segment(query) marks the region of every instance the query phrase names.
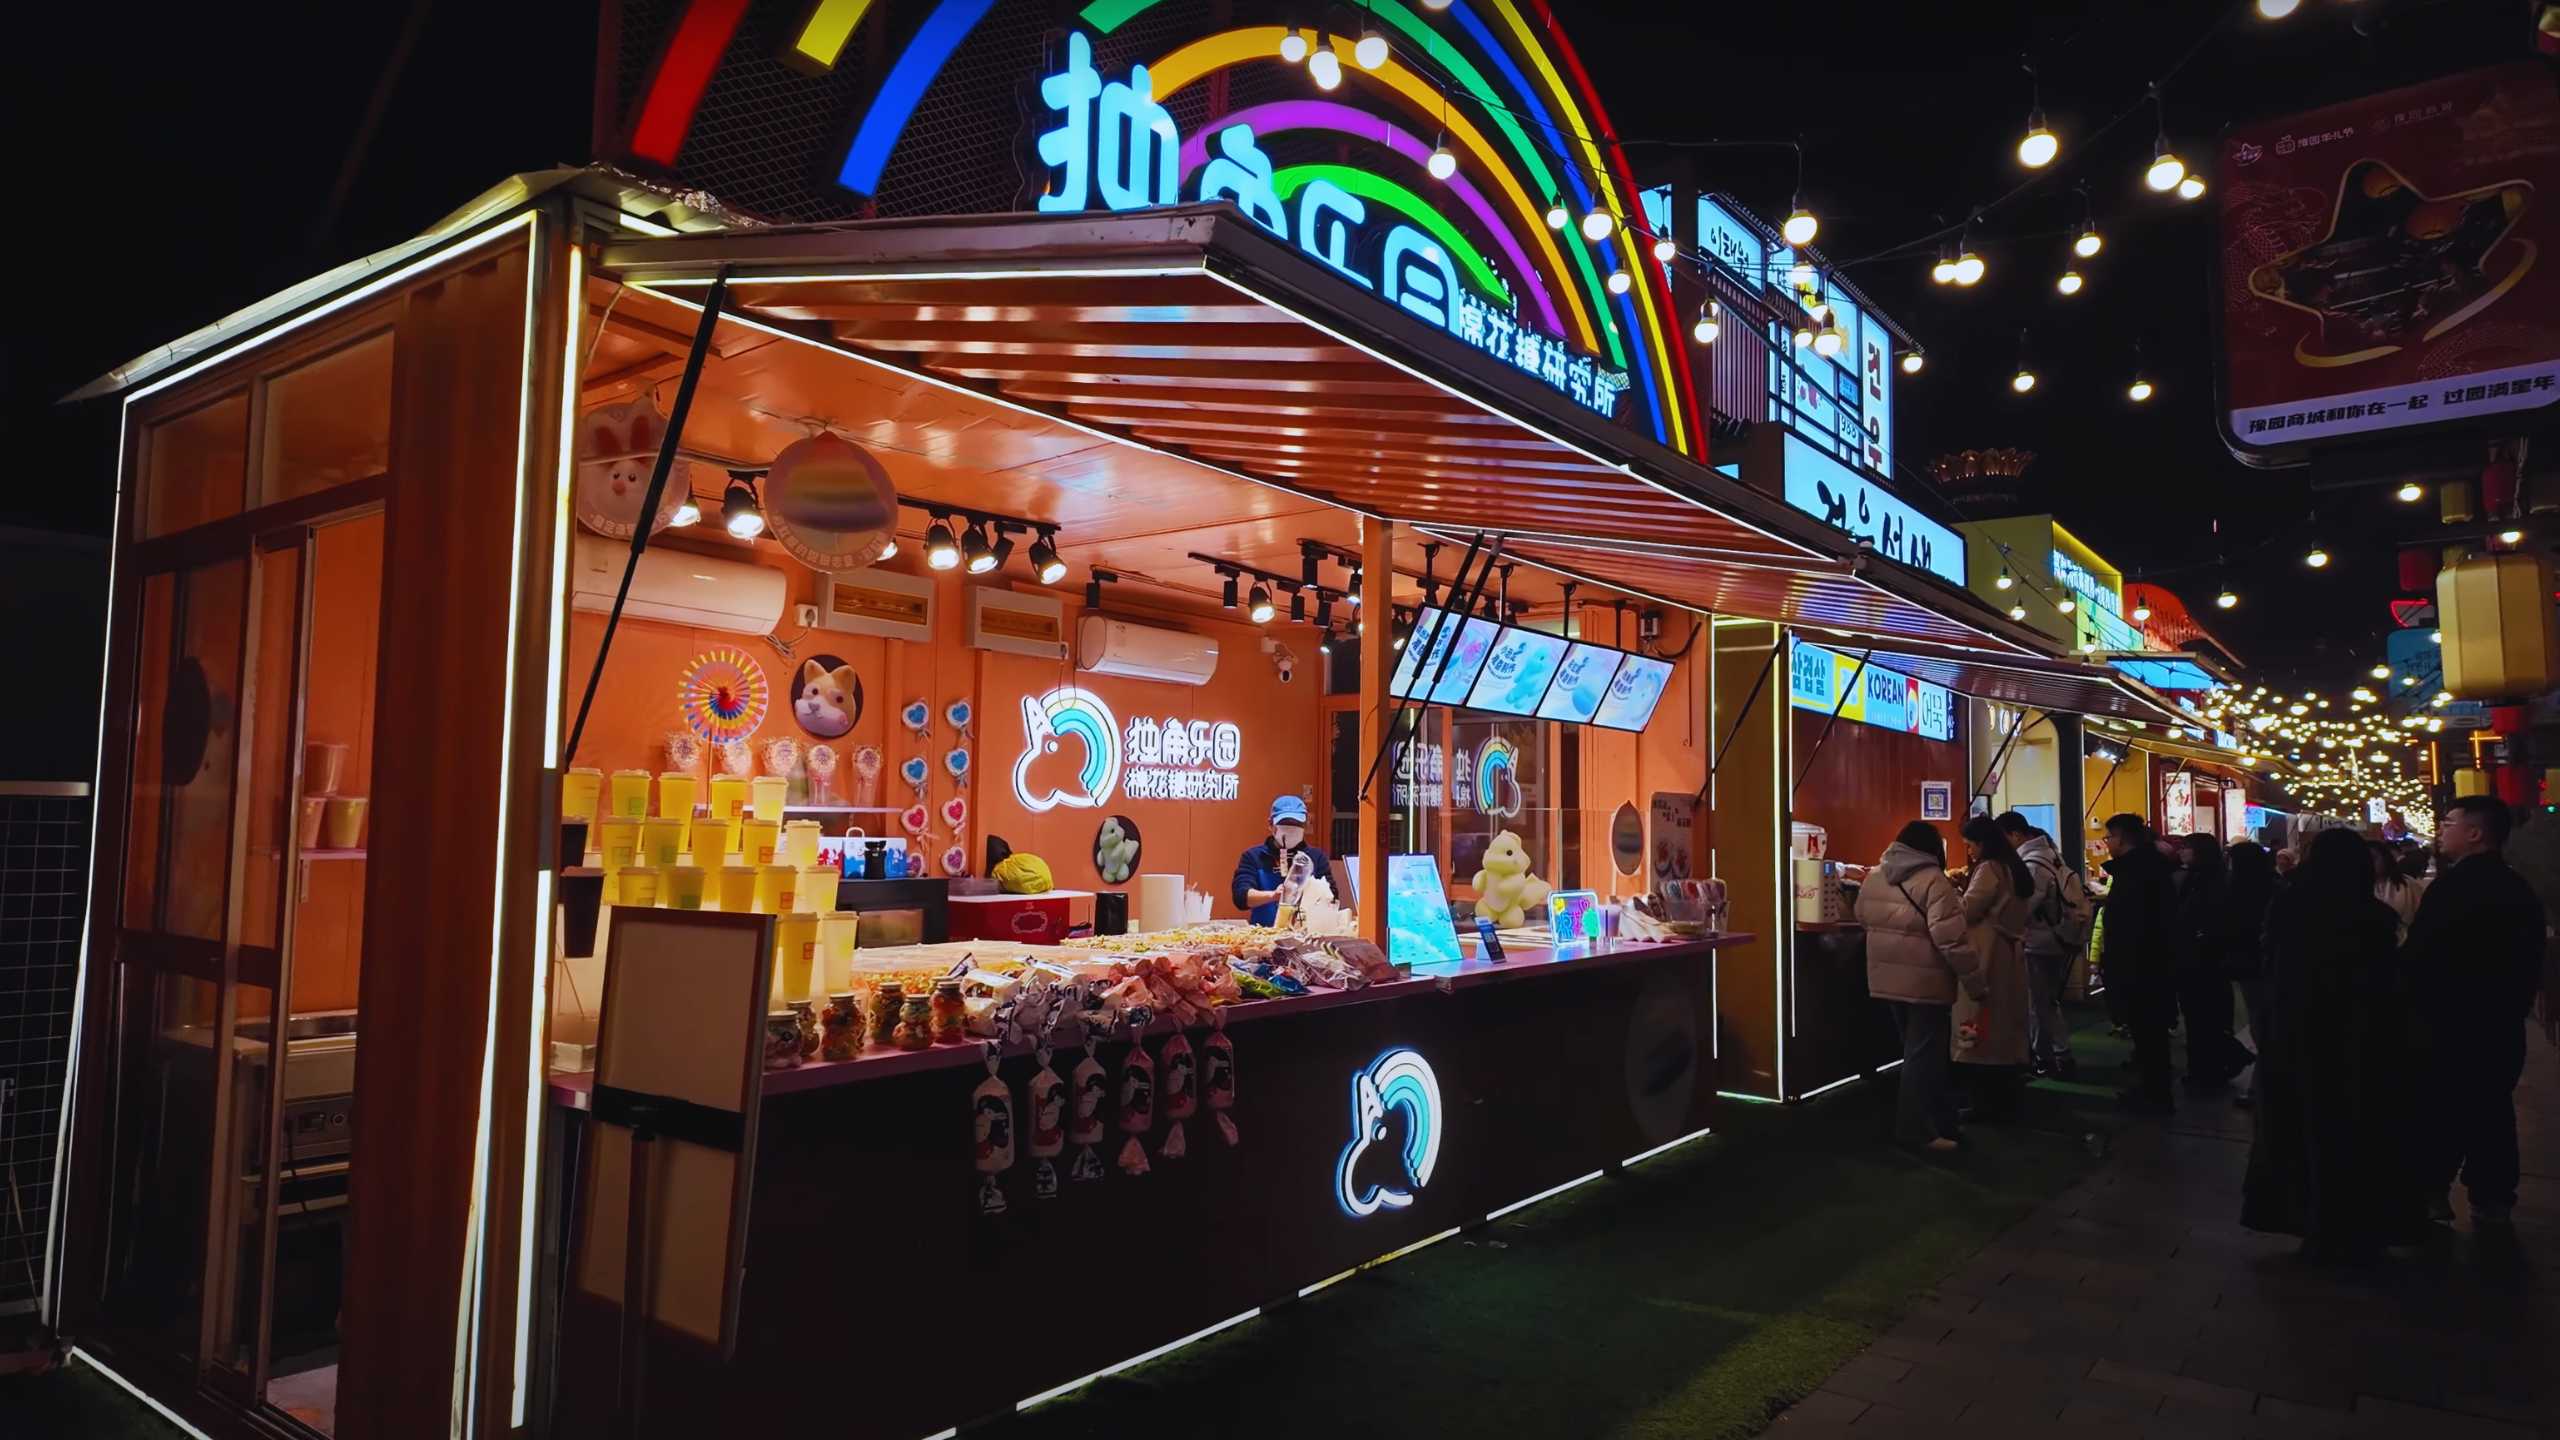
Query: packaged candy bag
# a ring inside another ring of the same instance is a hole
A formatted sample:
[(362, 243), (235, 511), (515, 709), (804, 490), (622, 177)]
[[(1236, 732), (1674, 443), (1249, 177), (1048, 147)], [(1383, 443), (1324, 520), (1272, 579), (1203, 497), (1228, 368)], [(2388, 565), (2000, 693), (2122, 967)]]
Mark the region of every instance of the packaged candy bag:
[(1172, 1123), (1160, 1152), (1165, 1159), (1178, 1159), (1187, 1154), (1187, 1140), (1183, 1121), (1196, 1113), (1198, 1096), (1194, 1082), (1196, 1062), (1193, 1049), (1186, 1035), (1178, 1031), (1164, 1045), (1158, 1071), (1160, 1079), (1159, 1099), (1163, 1112)]
[[(1132, 1025), (1132, 1043), (1120, 1073), (1118, 1114), (1120, 1129), (1128, 1136), (1116, 1161), (1121, 1170), (1132, 1177), (1147, 1174), (1150, 1168), (1143, 1139), (1153, 1125), (1156, 1097), (1156, 1066), (1143, 1041), (1146, 1020), (1138, 1019)], [(1145, 1015), (1142, 1006), (1132, 1015)]]
[(1035, 1161), (1033, 1172), (1033, 1194), (1040, 1199), (1054, 1199), (1059, 1192), (1059, 1177), (1053, 1160), (1064, 1150), (1067, 1086), (1052, 1067), (1052, 1050), (1043, 1042), (1034, 1051), (1039, 1068), (1026, 1086), (1031, 1119), (1026, 1148)]
[(980, 1176), (977, 1194), (978, 1211), (983, 1216), (1001, 1215), (1007, 1207), (997, 1176), (1014, 1162), (1013, 1106), (1009, 1090), (998, 1074), (1000, 1050), (991, 1044), (985, 1048), (987, 1076), (972, 1092), (972, 1115), (976, 1169)]
[(1071, 1073), (1071, 1119), (1067, 1138), (1080, 1148), (1071, 1165), (1069, 1178), (1080, 1181), (1101, 1179), (1102, 1169), (1095, 1147), (1104, 1139), (1105, 1127), (1102, 1107), (1108, 1091), (1106, 1070), (1089, 1046), (1086, 1053)]
[(1225, 1143), (1231, 1147), (1240, 1143), (1240, 1135), (1229, 1113), (1235, 1099), (1235, 1066), (1232, 1042), (1223, 1032), (1223, 1011), (1212, 1011), (1211, 1015), (1212, 1029), (1203, 1042), (1202, 1090)]

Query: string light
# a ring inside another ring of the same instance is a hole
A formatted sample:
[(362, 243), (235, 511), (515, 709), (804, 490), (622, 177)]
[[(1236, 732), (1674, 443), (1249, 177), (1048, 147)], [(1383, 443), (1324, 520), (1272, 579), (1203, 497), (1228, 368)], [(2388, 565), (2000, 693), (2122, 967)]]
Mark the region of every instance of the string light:
[(1596, 202), (1584, 216), (1581, 223), (1581, 232), (1588, 241), (1597, 242), (1605, 240), (1613, 234), (1616, 228), (1616, 220), (1607, 210)]
[(1304, 62), (1308, 57), (1310, 50), (1309, 43), (1303, 32), (1294, 24), (1288, 27), (1279, 43), (1278, 52), (1284, 62), (1295, 64)]
[(1307, 61), (1310, 76), (1321, 90), (1330, 92), (1341, 86), (1343, 75), (1340, 58), (1328, 36), (1326, 45), (1311, 52)]
[(1426, 162), (1426, 170), (1433, 178), (1446, 181), (1456, 173), (1458, 166), (1457, 158), (1448, 146), (1444, 134), (1435, 141), (1434, 148)]
[(2059, 293), (2066, 297), (2078, 294), (2084, 286), (2084, 278), (2075, 270), (2066, 268), (2056, 279), (2056, 288)]
[(1553, 200), (1543, 216), (1544, 222), (1550, 230), (1562, 230), (1570, 222), (1570, 215), (1560, 199)]
[(1612, 269), (1606, 280), (1606, 287), (1612, 295), (1624, 295), (1632, 289), (1633, 278), (1630, 272), (1621, 267)]
[(2093, 257), (2100, 253), (2104, 243), (2103, 237), (2093, 220), (2085, 220), (2073, 242), (2073, 252), (2083, 258)]
[(2149, 88), (2149, 97), (2155, 106), (2156, 126), (2154, 156), (2144, 175), (2145, 184), (2154, 192), (2167, 192), (2177, 187), (2186, 174), (2186, 167), (2171, 147), (2165, 130), (2165, 106), (2156, 83)]
[(2127, 392), (2128, 398), (2135, 403), (2146, 402), (2155, 392), (2155, 387), (2151, 381), (2138, 375), (2129, 385)]
[(1917, 375), (1923, 370), (1925, 363), (1923, 352), (1916, 348), (1904, 353), (1900, 360), (1900, 367), (1905, 374)]
[(1815, 215), (1807, 208), (1800, 191), (1793, 199), (1790, 213), (1781, 227), (1781, 234), (1789, 244), (1800, 247), (1810, 244), (1818, 232), (1819, 222)]
[(2226, 587), (2217, 596), (2215, 602), (2218, 608), (2227, 610), (2235, 608), (2239, 602), (2237, 595)]
[(2326, 550), (2315, 544), (2304, 556), (2304, 563), (2309, 567), (2315, 569), (2326, 568), (2332, 559)]
[(2144, 623), (2150, 620), (2152, 612), (2147, 603), (2138, 602), (2131, 613), (2131, 618), (2137, 623)]
[(1362, 69), (1374, 71), (1381, 68), (1390, 58), (1388, 40), (1371, 25), (1364, 25), (1363, 30), (1354, 48), (1354, 59)]
[(1653, 257), (1658, 263), (1667, 265), (1677, 258), (1678, 248), (1676, 243), (1669, 235), (1655, 238), (1652, 248)]
[(2175, 188), (2175, 192), (2181, 200), (2192, 201), (2201, 197), (2206, 192), (2206, 186), (2200, 177), (2193, 172), (2189, 172), (2180, 179)]
[(1712, 345), (1720, 333), (1721, 306), (1717, 300), (1710, 299), (1703, 304), (1693, 330), (1693, 336), (1700, 345)]
[(2037, 383), (2037, 376), (2033, 368), (2029, 350), (2026, 330), (2022, 328), (2020, 332), (2019, 358), (2016, 371), (2010, 382), (2013, 392), (2023, 395), (2032, 391)]

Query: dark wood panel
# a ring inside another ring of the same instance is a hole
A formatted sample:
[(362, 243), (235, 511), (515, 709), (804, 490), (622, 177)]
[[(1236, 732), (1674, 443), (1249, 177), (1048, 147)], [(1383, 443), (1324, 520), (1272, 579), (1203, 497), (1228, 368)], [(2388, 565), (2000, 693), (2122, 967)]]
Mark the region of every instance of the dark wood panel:
[[(1795, 790), (1794, 819), (1826, 827), (1832, 858), (1861, 865), (1874, 863), (1903, 824), (1920, 818), (1920, 785), (1924, 780), (1952, 783), (1959, 813), (1972, 777), (1966, 771), (1968, 759), (1959, 728), (1957, 741), (1941, 742), (1842, 718), (1818, 754), (1813, 749), (1828, 717), (1800, 708), (1793, 713), (1797, 768), (1805, 777)], [(1952, 860), (1962, 863), (1956, 821), (1939, 824)]]

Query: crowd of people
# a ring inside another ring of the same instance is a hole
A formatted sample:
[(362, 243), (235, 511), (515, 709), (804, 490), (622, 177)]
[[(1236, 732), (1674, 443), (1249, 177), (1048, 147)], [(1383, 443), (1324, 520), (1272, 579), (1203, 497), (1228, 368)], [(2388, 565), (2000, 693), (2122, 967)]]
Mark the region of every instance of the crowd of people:
[[(2320, 1252), (2352, 1257), (2421, 1238), (2429, 1222), (2451, 1223), (2451, 1186), (2464, 1184), (2474, 1225), (2508, 1224), (2519, 1179), (2513, 1093), (2525, 1061), (2525, 1020), (2540, 1006), (2545, 1032), (2560, 1043), (2560, 1000), (2544, 982), (2552, 935), (2543, 897), (2505, 858), (2515, 822), (2492, 798), (2462, 797), (2442, 813), (2433, 850), (2402, 850), (2332, 827), (2283, 852), (2198, 834), (2162, 838), (2131, 813), (2106, 821), (2103, 898), (2063, 860), (2052, 838), (2015, 812), (1967, 820), (1959, 831), (1966, 865), (1952, 873), (1943, 834), (1926, 821), (1906, 825), (1860, 887), (1855, 913), (1867, 930), (1869, 991), (1888, 1008), (1903, 1043), (1895, 1138), (1927, 1154), (1961, 1150), (1964, 1123), (2015, 1117), (2028, 1075), (2077, 1076), (2061, 1000), (2076, 960), (2096, 930), (2111, 1019), (2131, 1037), (2133, 1084), (2118, 1098), (2138, 1113), (2171, 1114), (2178, 1103), (2172, 1035), (2184, 1033), (2184, 1092), (2253, 1109), (2256, 1129), (2240, 1218), (2252, 1229), (2297, 1235)], [(2533, 827), (2531, 845), (2550, 844), (2560, 889), (2560, 820)]]

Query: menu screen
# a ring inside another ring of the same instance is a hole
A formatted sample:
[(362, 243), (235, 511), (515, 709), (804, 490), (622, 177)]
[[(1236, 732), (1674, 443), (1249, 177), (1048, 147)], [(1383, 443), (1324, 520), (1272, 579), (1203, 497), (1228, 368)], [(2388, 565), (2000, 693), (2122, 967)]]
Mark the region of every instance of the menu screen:
[[(1460, 626), (1455, 627), (1457, 638), (1449, 648), (1454, 652), (1429, 698), (1434, 704), (1457, 705), (1465, 703), (1502, 627), (1490, 620), (1470, 617)], [(1427, 682), (1434, 671), (1424, 670), (1423, 679)], [(1444, 635), (1454, 627), (1444, 624), (1441, 628)]]
[(1630, 654), (1623, 660), (1594, 717), (1594, 723), (1602, 727), (1630, 731), (1640, 731), (1647, 725), (1666, 685), (1673, 668), (1671, 662)]
[(1447, 613), (1436, 609), (1425, 609), (1419, 612), (1390, 682), (1390, 693), (1401, 698), (1418, 698), (1420, 688), (1419, 677), (1436, 671), (1442, 639), (1440, 623)]
[(1485, 665), (1466, 702), (1472, 708), (1519, 716), (1532, 715), (1536, 710), (1570, 644), (1560, 636), (1523, 628), (1503, 627), (1491, 647)]
[(1540, 718), (1573, 723), (1589, 723), (1597, 713), (1624, 653), (1604, 646), (1580, 643), (1571, 646), (1556, 669), (1554, 681), (1535, 713)]

